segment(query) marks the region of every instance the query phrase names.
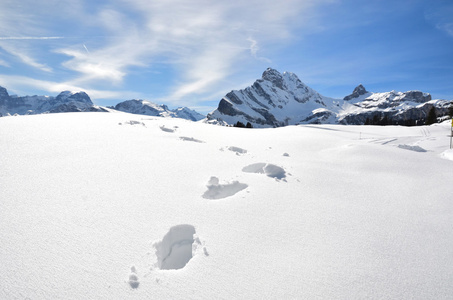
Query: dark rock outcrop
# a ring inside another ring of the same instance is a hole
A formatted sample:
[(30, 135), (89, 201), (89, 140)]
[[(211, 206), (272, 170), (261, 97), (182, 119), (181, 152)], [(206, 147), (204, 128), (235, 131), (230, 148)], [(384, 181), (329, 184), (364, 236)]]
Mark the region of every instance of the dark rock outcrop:
[(343, 98), (345, 99), (342, 99), (347, 101), (356, 98), (361, 97), (359, 96), (364, 95), (368, 93), (369, 93), (362, 84), (359, 84), (353, 91), (353, 93)]
[[(322, 108), (326, 108), (324, 101), (324, 97), (301, 82), (295, 74), (287, 72), (281, 73), (274, 69), (269, 68), (263, 72), (261, 79), (256, 80), (252, 85), (242, 90), (235, 90), (228, 93), (219, 102), (218, 108), (207, 116), (207, 120), (221, 120), (229, 124), (236, 124), (238, 121), (244, 123), (250, 122), (253, 127), (278, 127), (298, 123), (312, 114), (313, 109)], [(313, 116), (313, 122), (318, 122), (317, 118)]]

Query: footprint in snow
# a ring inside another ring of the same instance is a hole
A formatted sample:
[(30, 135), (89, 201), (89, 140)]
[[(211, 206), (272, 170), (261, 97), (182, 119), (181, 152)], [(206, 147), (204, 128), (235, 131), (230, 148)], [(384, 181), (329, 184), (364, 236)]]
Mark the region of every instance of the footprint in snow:
[(234, 195), (240, 191), (248, 187), (248, 185), (237, 181), (230, 182), (232, 183), (219, 184), (219, 178), (212, 176), (207, 185), (208, 190), (202, 195), (203, 198), (212, 200), (225, 198)]
[(131, 273), (130, 273), (128, 282), (131, 287), (132, 288), (134, 289), (138, 288), (138, 287), (140, 283), (138, 279), (138, 277), (136, 273), (136, 270), (135, 266), (132, 266), (131, 269)]
[(175, 132), (175, 129), (173, 129), (165, 127), (165, 125), (159, 127), (162, 131), (171, 133)]
[(239, 147), (231, 146), (227, 148), (229, 150), (236, 153), (236, 155), (246, 154), (247, 152), (247, 150)]
[(281, 180), (285, 180), (286, 174), (285, 170), (281, 167), (277, 166), (273, 164), (263, 163), (257, 163), (246, 166), (241, 170), (244, 172), (251, 173), (264, 174), (270, 177)]
[(186, 137), (183, 136), (179, 138), (184, 141), (188, 141), (200, 143), (206, 143), (203, 141), (199, 140), (192, 137)]
[(170, 229), (161, 241), (153, 244), (157, 259), (157, 265), (160, 270), (176, 270), (184, 268), (188, 262), (192, 259), (193, 255), (201, 251), (207, 256), (208, 256), (207, 250), (202, 244), (199, 238), (196, 234), (195, 227), (187, 224), (182, 224), (171, 227)]
[[(228, 150), (236, 153), (236, 155), (240, 155), (248, 153), (247, 152), (247, 150), (239, 147), (234, 146), (230, 146), (226, 148)], [(224, 151), (224, 148), (221, 148), (220, 151)]]
[[(141, 125), (145, 127), (147, 126), (142, 122), (137, 121), (133, 120), (128, 121), (124, 122), (124, 124), (129, 125)], [(119, 125), (123, 125), (123, 123), (119, 123)]]

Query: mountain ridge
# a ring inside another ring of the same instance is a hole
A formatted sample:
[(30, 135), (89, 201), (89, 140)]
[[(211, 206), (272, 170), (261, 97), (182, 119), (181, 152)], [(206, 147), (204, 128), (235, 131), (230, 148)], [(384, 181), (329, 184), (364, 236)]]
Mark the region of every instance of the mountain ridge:
[(241, 90), (234, 90), (226, 94), (220, 101), (217, 109), (207, 115), (207, 122), (214, 123), (233, 125), (237, 122), (250, 123), (255, 127), (279, 127), (288, 125), (309, 124), (350, 124), (356, 125), (367, 124), (367, 120), (385, 120), (386, 125), (415, 125), (424, 123), (430, 109), (435, 108), (439, 117), (446, 115), (449, 107), (453, 101), (437, 99), (433, 101), (430, 94), (419, 91), (373, 93), (369, 91), (361, 84), (354, 88), (353, 92), (342, 99), (337, 99), (324, 96), (303, 83), (294, 73), (288, 72), (279, 73), (276, 69), (268, 68), (263, 73), (261, 79), (257, 79), (252, 85)]
[(107, 110), (102, 107), (94, 105), (90, 97), (84, 91), (63, 91), (55, 97), (51, 96), (10, 96), (6, 88), (0, 86), (0, 116), (15, 115), (24, 115), (48, 113), (71, 112), (84, 112), (91, 111), (106, 112)]
[[(6, 88), (0, 86), (0, 116), (17, 115), (24, 115), (48, 113), (79, 112), (109, 112), (109, 108), (94, 105), (91, 99), (85, 91), (64, 91), (60, 93), (55, 97), (51, 96), (10, 96)], [(134, 100), (123, 101), (117, 104), (113, 109), (129, 113), (163, 117), (180, 118), (194, 121), (198, 121), (205, 118), (205, 116), (197, 112), (186, 107), (179, 107), (175, 109), (170, 109), (165, 105), (159, 105), (146, 100)]]
[(186, 107), (179, 107), (175, 109), (169, 109), (167, 105), (164, 104), (160, 105), (147, 100), (137, 99), (133, 99), (131, 100), (127, 100), (119, 103), (113, 108), (119, 111), (126, 112), (134, 114), (139, 114), (152, 116), (167, 117), (187, 119), (193, 121), (197, 121), (201, 120), (205, 118), (205, 116), (197, 112)]

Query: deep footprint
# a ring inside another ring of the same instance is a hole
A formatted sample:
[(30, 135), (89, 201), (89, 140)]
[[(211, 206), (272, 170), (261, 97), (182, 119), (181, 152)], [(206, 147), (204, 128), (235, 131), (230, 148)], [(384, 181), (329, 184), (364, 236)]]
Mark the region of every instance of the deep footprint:
[(216, 177), (211, 177), (207, 185), (208, 190), (204, 193), (202, 197), (206, 199), (220, 199), (232, 196), (242, 190), (248, 187), (248, 185), (241, 183), (237, 181), (233, 181), (232, 183), (223, 184), (219, 184), (219, 179)]
[(159, 268), (163, 270), (174, 270), (183, 269), (193, 256), (192, 251), (192, 245), (194, 241), (195, 228), (191, 225), (183, 224), (181, 225), (173, 226), (160, 242), (153, 244), (156, 250), (157, 262)]
[(174, 131), (176, 130), (169, 128), (165, 127), (165, 125), (159, 127), (162, 131), (172, 133), (176, 132)]
[(200, 143), (206, 143), (203, 141), (199, 140), (192, 137), (187, 137), (181, 136), (180, 139), (184, 141), (188, 141)]
[(246, 154), (247, 152), (247, 150), (239, 147), (233, 146), (229, 146), (227, 149), (231, 151), (236, 153), (237, 155)]
[[(147, 126), (142, 122), (137, 121), (133, 120), (131, 120), (129, 121), (123, 122), (125, 123), (123, 124), (132, 125), (141, 125), (145, 127)], [(122, 125), (123, 123), (119, 123), (119, 125)]]
[(131, 273), (130, 273), (128, 282), (131, 287), (131, 288), (135, 289), (138, 288), (138, 287), (140, 283), (138, 279), (138, 277), (136, 273), (136, 270), (134, 266), (132, 266), (131, 269)]
[(284, 169), (280, 167), (273, 164), (261, 163), (257, 163), (246, 166), (242, 170), (243, 172), (252, 173), (264, 174), (270, 177), (278, 179), (284, 179), (286, 177), (286, 173)]

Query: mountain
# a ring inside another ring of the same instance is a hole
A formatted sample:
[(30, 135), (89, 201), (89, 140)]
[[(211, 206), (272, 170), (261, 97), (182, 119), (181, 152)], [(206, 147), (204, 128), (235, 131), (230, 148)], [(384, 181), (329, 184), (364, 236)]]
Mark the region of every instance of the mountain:
[[(104, 112), (109, 112), (108, 108), (106, 108), (94, 105), (88, 94), (82, 91), (78, 92), (64, 91), (55, 97), (49, 96), (25, 96), (21, 97), (15, 96), (10, 96), (6, 88), (0, 86), (0, 116), (13, 115), (25, 115), (47, 113), (74, 112), (91, 112), (95, 111)], [(165, 105), (158, 105), (148, 101), (142, 100), (129, 100), (117, 104), (114, 109), (125, 112), (136, 114), (165, 117), (179, 118), (196, 121), (206, 118), (197, 112), (186, 107), (182, 107), (171, 110)]]
[(418, 91), (398, 92), (394, 91), (381, 93), (363, 93), (359, 95), (356, 88), (352, 94), (344, 98), (344, 102), (342, 108), (337, 114), (338, 122), (342, 124), (353, 124), (357, 125), (364, 124), (380, 124), (385, 125), (389, 124), (410, 125), (423, 125), (430, 110), (434, 107), (438, 116), (443, 116), (447, 115), (449, 106), (452, 105), (452, 101), (442, 100), (432, 100), (431, 94)]
[(335, 116), (333, 112), (328, 109), (327, 103), (331, 103), (332, 99), (323, 96), (300, 81), (298, 77), (293, 73), (285, 72), (281, 74), (274, 69), (268, 68), (263, 74), (261, 79), (257, 79), (253, 85), (242, 90), (229, 92), (219, 103), (218, 108), (207, 116), (208, 120), (216, 120), (223, 121), (229, 124), (233, 124), (239, 121), (244, 123), (249, 122), (255, 127), (277, 127), (308, 122), (319, 123), (330, 122), (330, 119)]
[(15, 96), (10, 96), (5, 87), (0, 87), (0, 116), (17, 114), (22, 115), (48, 113), (71, 112), (94, 111), (108, 111), (98, 106), (95, 106), (88, 95), (84, 92), (77, 92), (65, 91), (60, 93), (57, 97), (47, 96), (21, 96), (23, 97)]
[(186, 120), (197, 121), (201, 120), (205, 118), (205, 116), (197, 112), (186, 107), (182, 107), (175, 109), (171, 110), (165, 105), (159, 105), (149, 101), (145, 100), (138, 100), (134, 99), (118, 103), (114, 108), (115, 109), (124, 112), (135, 114), (140, 114), (144, 115), (166, 117), (188, 119)]
[(243, 123), (249, 122), (255, 127), (278, 127), (287, 125), (306, 124), (319, 124), (323, 123), (336, 124), (364, 124), (374, 119), (377, 123), (385, 119), (387, 124), (413, 125), (417, 124), (423, 124), (430, 109), (434, 107), (439, 117), (445, 115), (453, 101), (441, 100), (432, 100), (431, 95), (420, 91), (375, 93), (370, 92), (361, 84), (357, 86), (351, 94), (341, 99), (336, 99), (323, 96), (303, 83), (294, 73), (288, 72), (281, 73), (269, 67), (263, 74), (261, 79), (256, 80), (253, 85), (244, 89), (232, 91), (225, 95), (220, 101), (217, 109), (207, 115), (207, 121), (211, 123), (234, 124), (239, 121)]

